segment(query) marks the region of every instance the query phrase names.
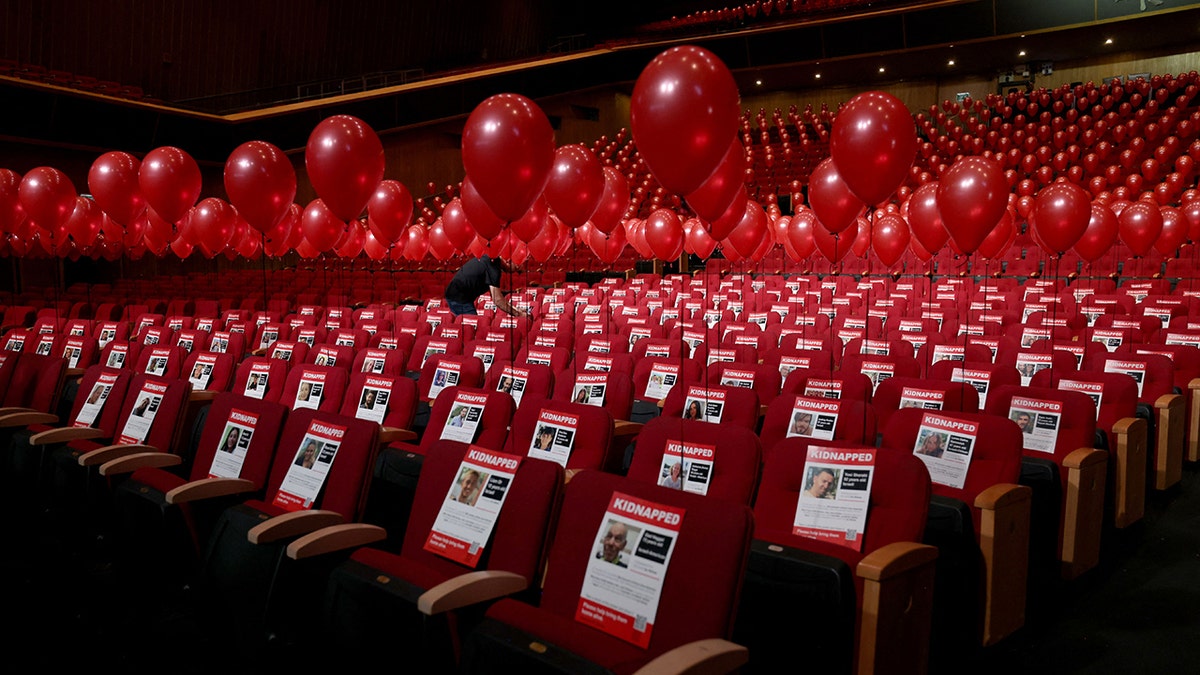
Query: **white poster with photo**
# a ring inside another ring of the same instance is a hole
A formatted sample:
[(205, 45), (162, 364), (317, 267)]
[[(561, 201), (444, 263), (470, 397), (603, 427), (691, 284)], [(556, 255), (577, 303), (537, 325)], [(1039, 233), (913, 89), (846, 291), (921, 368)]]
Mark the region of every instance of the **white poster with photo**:
[(718, 389), (712, 389), (702, 386), (692, 385), (687, 388), (682, 415), (683, 419), (716, 423), (721, 423), (726, 397), (726, 392)]
[(510, 365), (505, 365), (497, 382), (496, 391), (509, 394), (513, 397), (515, 403), (519, 406), (530, 376), (530, 372), (527, 368), (522, 368)]
[(643, 395), (646, 399), (661, 400), (665, 398), (677, 381), (680, 373), (680, 366), (675, 364), (661, 363), (653, 363)]
[(861, 551), (868, 512), (875, 462), (875, 449), (843, 449), (810, 445), (807, 451), (804, 473), (804, 481), (799, 496), (793, 524), (793, 534)]
[(605, 404), (608, 377), (605, 372), (598, 373), (581, 373), (576, 376), (572, 397), (572, 402), (600, 407)]
[(706, 495), (712, 479), (715, 456), (715, 446), (682, 441), (668, 440), (664, 449), (658, 481), (658, 485), (669, 488)]
[(755, 371), (746, 369), (726, 367), (722, 372), (719, 383), (720, 385), (748, 389), (754, 388), (755, 375)]
[(1052, 366), (1052, 353), (1038, 353), (1020, 352), (1016, 358), (1016, 367), (1020, 376), (1022, 386), (1029, 386), (1031, 382), (1032, 378), (1035, 374)]
[(161, 404), (163, 396), (167, 393), (167, 385), (147, 381), (137, 394), (134, 406), (121, 431), (116, 440), (116, 444), (120, 445), (139, 444), (145, 441)]
[(102, 323), (97, 335), (98, 348), (103, 349), (116, 338), (117, 330), (117, 326), (113, 324), (109, 323), (107, 324), (103, 324)]
[(1010, 402), (1009, 417), (1021, 428), (1023, 435), (1023, 448), (1028, 450), (1046, 453), (1054, 453), (1060, 427), (1063, 403), (1056, 401), (1051, 401), (1018, 396), (1014, 396)]
[(1096, 409), (1097, 420), (1099, 418), (1103, 397), (1104, 384), (1099, 382), (1086, 382), (1064, 378), (1059, 380), (1058, 388), (1067, 391), (1078, 391), (1087, 394), (1092, 400)]
[(592, 339), (588, 346), (587, 352), (606, 354), (611, 353), (613, 349), (611, 341), (606, 339)]
[(1105, 361), (1104, 372), (1109, 372), (1126, 374), (1133, 378), (1137, 385), (1137, 389), (1139, 398), (1143, 395), (1143, 386), (1146, 374), (1146, 363), (1138, 361), (1121, 360), (1112, 359)]
[(599, 371), (604, 372), (610, 372), (613, 367), (614, 361), (613, 357), (601, 356), (594, 354), (589, 354), (586, 358), (583, 365), (583, 370)]
[(125, 367), (129, 354), (129, 345), (125, 343), (120, 344), (113, 344), (109, 352), (108, 357), (104, 365), (109, 368), (113, 368), (120, 369)]
[(84, 348), (84, 341), (81, 339), (76, 339), (72, 338), (65, 341), (64, 347), (61, 354), (62, 358), (66, 359), (68, 368), (77, 368)]
[(888, 355), (890, 352), (890, 344), (886, 341), (865, 339), (861, 341), (859, 353), (870, 355)]
[(249, 397), (257, 399), (263, 399), (269, 387), (270, 364), (266, 363), (253, 363), (250, 372), (245, 383), (244, 394)]
[(213, 370), (217, 361), (217, 357), (211, 354), (205, 354), (203, 353), (198, 355), (189, 374), (188, 380), (195, 391), (202, 391), (206, 390), (211, 380)]
[(803, 396), (812, 398), (841, 399), (843, 390), (843, 381), (839, 379), (825, 379), (809, 378), (805, 384)]
[(219, 353), (227, 353), (231, 337), (231, 332), (214, 332), (211, 337), (208, 351)]
[(789, 416), (786, 437), (799, 437), (814, 438), (827, 441), (833, 439), (836, 432), (837, 422), (840, 412), (840, 401), (824, 398), (816, 398), (805, 396), (796, 396)]
[(271, 503), (288, 512), (311, 509), (327, 477), (346, 431), (345, 427), (314, 420), (309, 425), (284, 478)]
[(1200, 333), (1192, 333), (1168, 332), (1164, 339), (1164, 345), (1181, 345), (1192, 346), (1200, 348)]
[(439, 438), (467, 443), (473, 443), (487, 400), (487, 395), (460, 391), (456, 395)]
[(437, 355), (445, 355), (448, 349), (448, 343), (444, 341), (431, 341), (433, 340), (427, 342), (422, 358), (420, 362), (420, 366), (423, 367), (430, 357)]
[(326, 380), (326, 373), (304, 369), (301, 374), (295, 398), (292, 405), (293, 409), (305, 408), (318, 409), (323, 396)]
[(170, 350), (164, 349), (153, 349), (148, 357), (144, 373), (160, 377), (164, 377), (166, 373), (169, 358), (171, 354)]
[(991, 375), (990, 371), (977, 369), (955, 367), (952, 371), (950, 382), (966, 383), (971, 384), (976, 390), (978, 394), (980, 410), (985, 407), (990, 383)]
[(313, 365), (320, 366), (333, 366), (337, 365), (338, 351), (332, 347), (326, 346), (322, 346), (317, 351), (313, 359)]
[(873, 391), (877, 389), (879, 383), (894, 376), (895, 372), (895, 364), (877, 361), (864, 360), (861, 364), (861, 372), (869, 378), (872, 383)]
[(72, 427), (91, 427), (104, 407), (118, 378), (117, 374), (101, 373), (97, 379), (84, 401), (72, 423)]
[(279, 329), (276, 327), (271, 327), (269, 328), (264, 328), (260, 336), (259, 349), (267, 349), (268, 347), (279, 339)]
[(463, 460), (424, 544), (425, 550), (472, 568), (477, 567), (509, 493), (522, 457), (471, 446)]
[(529, 364), (551, 366), (553, 358), (553, 353), (547, 350), (529, 349), (526, 354), (525, 363)]
[(902, 387), (899, 408), (914, 408), (940, 410), (944, 407), (945, 391), (925, 389), (913, 387)]
[(258, 422), (258, 415), (234, 408), (230, 412), (218, 442), (218, 447), (206, 477), (239, 478), (249, 447)]
[(294, 354), (297, 343), (289, 341), (276, 341), (271, 349), (269, 356), (272, 358), (290, 362)]
[(1121, 330), (1098, 329), (1093, 329), (1091, 341), (1100, 343), (1110, 352), (1114, 351), (1122, 345), (1124, 338), (1124, 334)]
[(737, 361), (737, 351), (730, 349), (718, 348), (714, 348), (708, 351), (707, 360), (707, 365), (711, 365), (714, 363), (727, 363)]
[(388, 351), (379, 349), (367, 349), (364, 355), (360, 372), (379, 375), (383, 373), (386, 366)]
[(356, 418), (372, 421), (378, 424), (382, 425), (386, 416), (391, 393), (394, 382), (393, 378), (374, 376), (367, 376), (364, 381), (363, 387), (355, 413)]
[(657, 357), (666, 358), (671, 356), (671, 351), (669, 346), (665, 344), (658, 343), (654, 344), (648, 344), (644, 353), (644, 357)]
[(681, 338), (682, 342), (688, 349), (688, 357), (691, 358), (695, 357), (696, 351), (699, 346), (705, 344), (706, 338), (705, 333), (699, 331), (683, 330)]
[(811, 360), (809, 357), (789, 356), (780, 356), (779, 369), (782, 380), (786, 381), (791, 372), (798, 369), (807, 369), (811, 367)]
[(453, 361), (439, 360), (435, 368), (427, 396), (431, 400), (436, 399), (443, 389), (449, 387), (457, 386), (461, 379), (461, 363)]
[(933, 482), (960, 490), (964, 486), (978, 432), (978, 425), (973, 422), (927, 412), (923, 417), (912, 452), (926, 464)]
[(483, 366), (483, 373), (487, 373), (495, 360), (496, 348), (490, 345), (476, 345), (472, 352), (472, 356), (479, 358)]
[(528, 453), (530, 457), (556, 462), (565, 468), (573, 449), (579, 422), (578, 416), (564, 412), (542, 409), (539, 413)]
[(598, 526), (596, 549), (586, 569), (575, 617), (577, 621), (643, 648), (649, 645), (663, 585), (685, 513), (683, 509), (645, 500), (615, 491), (607, 509)]
[(931, 363), (936, 363), (943, 360), (958, 361), (965, 361), (965, 347), (952, 345), (938, 344), (933, 347), (932, 354)]

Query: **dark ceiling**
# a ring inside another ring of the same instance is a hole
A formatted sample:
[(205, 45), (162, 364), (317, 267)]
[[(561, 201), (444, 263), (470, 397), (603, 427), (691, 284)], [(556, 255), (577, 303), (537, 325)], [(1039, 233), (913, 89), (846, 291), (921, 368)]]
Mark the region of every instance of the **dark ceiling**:
[[(638, 35), (638, 41), (584, 45), (576, 51), (528, 61), (521, 67), (459, 72), (456, 77), (428, 77), (424, 81), (332, 99), (321, 99), (235, 111), (203, 111), (170, 105), (117, 100), (9, 78), (0, 79), (0, 140), (93, 150), (120, 148), (134, 153), (185, 142), (200, 162), (223, 162), (233, 148), (250, 138), (267, 140), (285, 149), (302, 148), (313, 126), (329, 115), (341, 113), (359, 116), (380, 132), (465, 116), (478, 102), (495, 93), (516, 91), (535, 99), (607, 86), (629, 89), (646, 62), (673, 44), (698, 44), (718, 54), (735, 73), (744, 96), (757, 93), (893, 83), (904, 80), (981, 75), (992, 78), (1019, 65), (1029, 65), (1035, 74), (1044, 63), (1103, 62), (1106, 57), (1149, 56), (1194, 51), (1200, 43), (1200, 3), (1177, 0), (983, 0), (916, 3), (875, 3), (851, 18), (820, 17), (798, 22), (722, 27), (723, 31), (704, 35)], [(677, 13), (701, 3), (674, 3), (657, 11)], [(603, 30), (616, 34), (632, 30), (615, 18)], [(614, 17), (636, 3), (610, 3)], [(1054, 87), (1062, 82), (1051, 75), (1038, 83)]]

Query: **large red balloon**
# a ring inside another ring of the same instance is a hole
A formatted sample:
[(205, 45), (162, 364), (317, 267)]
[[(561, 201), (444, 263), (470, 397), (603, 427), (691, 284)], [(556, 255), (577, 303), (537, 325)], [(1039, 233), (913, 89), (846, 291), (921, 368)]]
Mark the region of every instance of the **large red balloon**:
[(379, 242), (389, 245), (397, 241), (408, 226), (413, 212), (413, 198), (407, 187), (397, 180), (381, 180), (367, 203), (368, 219), (368, 226)]
[(788, 240), (797, 257), (797, 261), (810, 257), (814, 252), (816, 246), (814, 236), (814, 232), (818, 223), (815, 215), (810, 209), (804, 208), (797, 211), (790, 221), (787, 233)]
[(1009, 189), (1002, 166), (995, 161), (976, 156), (968, 156), (958, 160), (938, 179), (937, 204), (944, 226), (963, 254), (972, 254), (1000, 220), (1007, 205)]
[(527, 212), (510, 224), (511, 233), (517, 237), (520, 241), (527, 242), (531, 240), (539, 234), (545, 226), (549, 219), (547, 200), (539, 195)]
[(997, 259), (1006, 252), (1016, 238), (1016, 229), (1013, 223), (1013, 217), (1011, 211), (1006, 210), (997, 225), (979, 246), (978, 253), (985, 259)]
[(42, 166), (35, 168), (26, 173), (19, 184), (18, 193), (21, 205), (29, 220), (35, 225), (50, 232), (56, 239), (65, 233), (64, 226), (75, 210), (77, 194), (75, 188), (69, 178), (62, 172), (55, 168)]
[(554, 163), (555, 153), (554, 131), (543, 111), (532, 101), (517, 94), (506, 93), (492, 96), (480, 103), (472, 112), (465, 125), (461, 142), (463, 166), (483, 200), (496, 216), (510, 222), (524, 215), (546, 186)]
[(535, 236), (527, 242), (529, 254), (538, 262), (545, 263), (554, 255), (558, 242), (559, 224), (552, 219), (547, 219), (543, 229)]
[(832, 233), (819, 221), (813, 225), (813, 238), (817, 249), (828, 259), (830, 263), (836, 265), (845, 257), (850, 250), (857, 235), (857, 227), (849, 228), (838, 233)]
[(603, 234), (611, 233), (616, 229), (625, 213), (629, 209), (630, 196), (627, 178), (614, 168), (607, 166), (603, 170), (605, 178), (605, 186), (602, 198), (596, 210), (590, 218), (592, 225)]
[(1091, 206), (1088, 192), (1079, 186), (1068, 182), (1052, 183), (1037, 193), (1035, 206), (1034, 223), (1038, 234), (1050, 253), (1059, 255), (1071, 249), (1087, 229), (1091, 214)]
[(1184, 202), (1180, 209), (1181, 215), (1187, 225), (1188, 239), (1194, 243), (1200, 241), (1200, 201), (1191, 201), (1189, 202)]
[(218, 198), (209, 197), (197, 204), (190, 214), (188, 225), (197, 241), (199, 246), (215, 255), (223, 250), (232, 241), (239, 214), (230, 204)]
[(896, 264), (907, 250), (911, 236), (908, 224), (897, 214), (888, 213), (876, 219), (872, 236), (872, 246), (876, 255), (885, 266), (890, 268)]
[(657, 209), (646, 218), (644, 237), (653, 255), (659, 259), (669, 261), (677, 259), (682, 252), (684, 237), (683, 229), (678, 216), (674, 211), (667, 209)]
[(139, 185), (139, 170), (142, 163), (131, 154), (119, 151), (112, 151), (103, 154), (93, 162), (88, 175), (88, 186), (95, 202), (107, 215), (119, 224), (124, 225), (131, 223), (139, 217), (146, 209), (146, 200)]
[[(606, 179), (603, 165), (589, 149), (580, 143), (559, 147), (555, 152), (554, 164), (545, 189), (546, 200), (557, 216), (570, 227), (578, 227), (591, 219), (604, 195)], [(537, 260), (538, 256), (531, 245), (530, 251)]]
[(716, 240), (723, 242), (741, 221), (744, 216), (748, 199), (747, 192), (744, 186), (739, 186), (737, 193), (723, 214), (715, 220), (709, 223), (709, 233)]
[(612, 264), (620, 256), (626, 245), (625, 228), (619, 227), (607, 235), (594, 228), (588, 241), (589, 246), (600, 260), (607, 264)]
[(740, 142), (735, 138), (726, 154), (712, 175), (696, 190), (686, 195), (687, 203), (701, 219), (711, 222), (719, 218), (729, 207), (745, 183), (746, 165), (745, 152)]
[(20, 203), (19, 195), (20, 175), (10, 169), (0, 169), (0, 234), (8, 234), (15, 233), (18, 227), (24, 222), (26, 215)]
[(1155, 249), (1165, 256), (1173, 256), (1177, 254), (1178, 250), (1187, 239), (1188, 230), (1186, 222), (1177, 208), (1163, 205), (1160, 209), (1162, 215), (1163, 225), (1161, 232), (1154, 244)]
[(1094, 262), (1110, 250), (1117, 239), (1119, 231), (1119, 225), (1117, 217), (1109, 207), (1099, 202), (1093, 202), (1090, 207), (1089, 223), (1087, 229), (1074, 246), (1074, 250), (1079, 254), (1081, 258), (1089, 263)]
[(717, 240), (711, 237), (708, 231), (700, 221), (696, 219), (690, 219), (685, 226), (685, 238), (686, 244), (690, 246), (691, 252), (702, 259), (706, 259), (710, 257), (718, 244)]
[(345, 223), (339, 220), (336, 215), (329, 210), (322, 199), (318, 198), (309, 203), (302, 213), (299, 223), (305, 241), (318, 253), (328, 251), (334, 248), (345, 232)]
[(265, 231), (280, 221), (287, 213), (296, 195), (297, 181), (294, 167), (286, 155), (276, 145), (263, 141), (249, 141), (238, 146), (229, 156), (224, 167), (224, 183), (229, 200), (249, 226), (260, 232)]
[(725, 155), (736, 132), (740, 116), (739, 94), (734, 78), (723, 62), (710, 52), (697, 46), (685, 45), (670, 48), (653, 59), (643, 70), (636, 81), (630, 103), (631, 131), (639, 153), (656, 179), (668, 191), (683, 196), (694, 192), (711, 176)]
[(832, 158), (826, 158), (812, 172), (809, 183), (808, 197), (810, 206), (826, 230), (831, 233), (838, 233), (848, 229), (864, 208), (863, 202), (853, 194), (838, 172)]
[(870, 249), (872, 241), (871, 224), (863, 216), (856, 218), (855, 229), (857, 235), (851, 247), (851, 252), (856, 256), (860, 258), (865, 257)]
[(900, 100), (885, 92), (873, 91), (854, 96), (838, 113), (830, 137), (830, 152), (841, 176), (852, 192), (864, 203), (875, 206), (893, 193), (906, 178), (916, 156), (918, 145), (915, 127), (910, 111)]
[(96, 240), (100, 233), (104, 213), (94, 200), (83, 197), (76, 197), (76, 206), (65, 227), (68, 234), (83, 247), (91, 246)]
[(495, 214), (491, 210), (475, 187), (471, 177), (467, 176), (463, 181), (460, 198), (462, 209), (468, 221), (478, 235), (486, 241), (494, 238), (501, 232), (506, 222)]
[(360, 216), (384, 175), (385, 159), (382, 143), (373, 129), (362, 120), (350, 115), (334, 115), (320, 122), (313, 130), (308, 139), (305, 152), (305, 166), (314, 190), (330, 212), (338, 219), (344, 222), (356, 219)]
[(1157, 204), (1139, 200), (1131, 203), (1122, 210), (1118, 218), (1120, 238), (1136, 257), (1143, 257), (1152, 249), (1163, 228), (1163, 220), (1161, 212)]
[(447, 205), (442, 213), (441, 222), (446, 237), (457, 251), (466, 251), (478, 235), (465, 213), (459, 198), (454, 198)]
[(138, 172), (138, 183), (148, 205), (166, 221), (177, 224), (196, 203), (202, 191), (202, 177), (198, 166), (193, 158), (185, 151), (177, 147), (165, 146), (150, 151), (143, 159)]

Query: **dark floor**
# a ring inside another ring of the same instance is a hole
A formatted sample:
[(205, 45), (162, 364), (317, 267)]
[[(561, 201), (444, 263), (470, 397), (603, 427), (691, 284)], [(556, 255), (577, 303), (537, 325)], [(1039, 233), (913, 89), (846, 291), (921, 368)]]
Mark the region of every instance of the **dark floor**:
[[(52, 673), (80, 667), (123, 673), (197, 673), (330, 672), (312, 666), (319, 640), (256, 653), (258, 659), (239, 654), (217, 625), (199, 618), (195, 592), (176, 587), (151, 591), (122, 573), (110, 541), (61, 523), (10, 503), (11, 525), (3, 559), (5, 578), (0, 604), (9, 620), (0, 645), (8, 662)], [(1039, 610), (1019, 633), (949, 670), (956, 673), (1072, 673), (1091, 674), (1196, 672), (1200, 658), (1200, 483), (1195, 466), (1186, 468), (1182, 483), (1165, 493), (1152, 493), (1144, 521), (1124, 531), (1107, 532), (1103, 564), (1071, 584), (1058, 584), (1036, 599)], [(801, 657), (788, 670), (804, 668)]]

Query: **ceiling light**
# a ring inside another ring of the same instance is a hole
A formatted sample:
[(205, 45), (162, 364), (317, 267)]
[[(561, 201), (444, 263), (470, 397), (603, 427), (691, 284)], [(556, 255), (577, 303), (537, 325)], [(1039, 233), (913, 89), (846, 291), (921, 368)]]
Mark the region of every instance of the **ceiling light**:
[(885, 68), (881, 66), (880, 68), (879, 66), (879, 73), (883, 73), (885, 72)]
[(1027, 55), (1026, 54), (1025, 50), (1020, 50), (1018, 55), (1019, 57), (1023, 57)]
[(755, 81), (756, 86), (762, 86), (762, 81), (763, 80), (759, 79)]
[(950, 59), (947, 65), (950, 66), (954, 66), (955, 64), (955, 63), (954, 59)]
[(1113, 44), (1113, 39), (1111, 38), (1107, 38), (1104, 43), (1105, 45), (1109, 45)]
[(815, 75), (815, 79), (819, 79), (821, 78), (821, 74), (820, 73), (816, 73)]

